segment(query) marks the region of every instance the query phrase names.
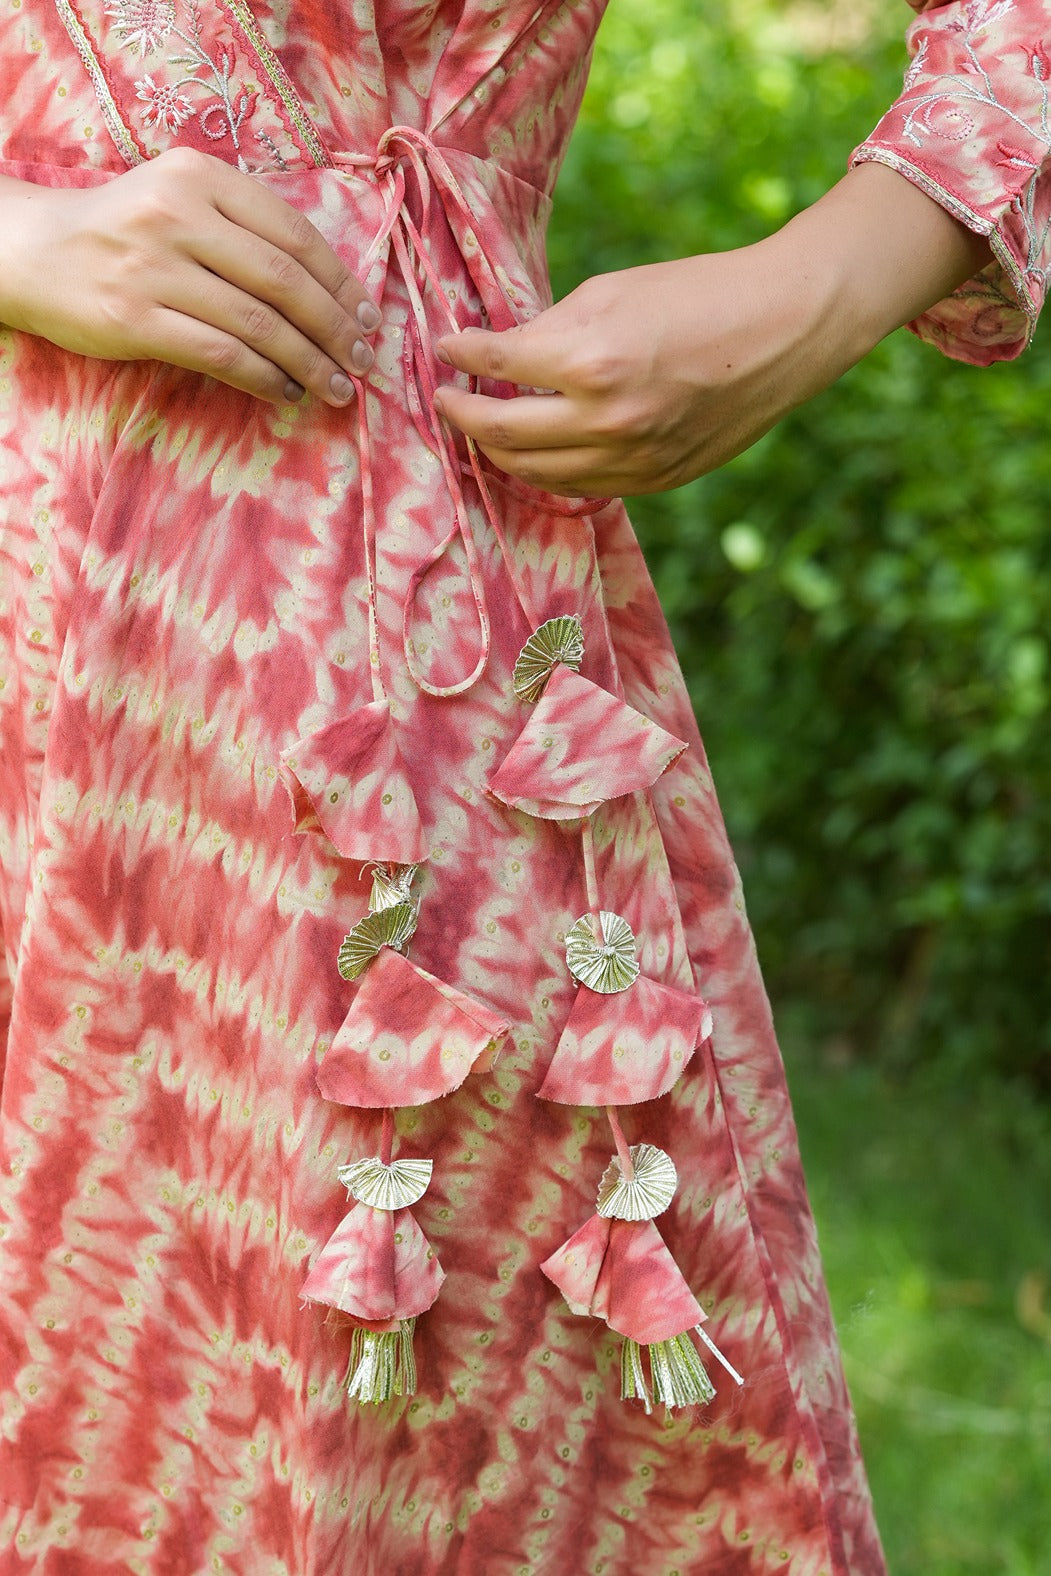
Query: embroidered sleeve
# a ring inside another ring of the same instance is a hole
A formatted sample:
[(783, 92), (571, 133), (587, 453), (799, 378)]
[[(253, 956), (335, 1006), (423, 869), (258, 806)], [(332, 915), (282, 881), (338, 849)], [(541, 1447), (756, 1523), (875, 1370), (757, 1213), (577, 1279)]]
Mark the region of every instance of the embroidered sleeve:
[(1017, 356), (1029, 341), (1046, 292), (1051, 260), (1051, 129), (1049, 122), (1051, 55), (1047, 7), (1039, 0), (909, 0), (920, 14), (908, 32), (911, 63), (900, 96), (850, 162), (878, 161), (899, 171), (974, 231), (989, 237), (995, 258), (984, 270), (908, 326), (948, 355), (980, 366)]

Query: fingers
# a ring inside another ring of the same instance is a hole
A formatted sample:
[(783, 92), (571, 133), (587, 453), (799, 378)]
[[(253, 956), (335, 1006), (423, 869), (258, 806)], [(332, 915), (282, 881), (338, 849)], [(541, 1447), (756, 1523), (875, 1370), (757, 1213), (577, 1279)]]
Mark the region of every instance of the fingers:
[(527, 324), (500, 332), (468, 328), (457, 334), (442, 337), (437, 343), (438, 358), (462, 372), (499, 382), (510, 382), (523, 387), (565, 389), (567, 371), (564, 355), (564, 341), (545, 320), (551, 315), (546, 313)]
[(626, 476), (615, 473), (611, 468), (611, 456), (602, 450), (580, 446), (556, 450), (547, 449), (503, 451), (480, 446), (487, 457), (496, 467), (529, 486), (560, 495), (572, 497), (611, 497), (642, 489), (631, 487)]
[[(184, 366), (190, 324), (197, 326), (192, 338), (195, 358), (200, 355), (200, 347), (213, 344), (223, 370), (213, 375), (258, 396), (283, 402), (301, 398), (306, 391), (334, 406), (348, 405), (355, 393), (351, 377), (308, 336), (289, 323), (276, 308), (208, 273), (182, 270), (157, 290), (157, 304), (144, 313), (138, 325), (138, 336), (154, 355)], [(237, 358), (220, 347), (227, 341), (239, 345), (246, 354)], [(263, 366), (269, 369), (265, 378), (260, 374)], [(246, 382), (241, 379), (242, 368), (248, 375)]]
[(679, 485), (690, 477), (680, 473), (664, 443), (640, 423), (630, 407), (564, 395), (524, 395), (504, 400), (470, 393), (450, 384), (440, 388), (434, 401), (441, 417), (472, 438), (493, 464), (531, 486), (563, 495), (605, 497), (647, 493)]
[(440, 415), (477, 442), (487, 452), (571, 448), (580, 447), (582, 424), (573, 402), (560, 395), (524, 395), (511, 399), (500, 399), (468, 392), (453, 385), (444, 385), (436, 394), (435, 405)]
[[(275, 361), (308, 391), (331, 404), (344, 404), (353, 396), (348, 376), (364, 374), (372, 364), (373, 352), (367, 337), (381, 325), (380, 309), (309, 220), (263, 185), (224, 165), (218, 171), (213, 201), (224, 223), (209, 230), (196, 260), (271, 312), (248, 311), (246, 343), (257, 352)], [(238, 325), (225, 322), (217, 325), (238, 333)]]
[[(293, 383), (331, 405), (346, 405), (353, 396), (352, 377), (366, 373), (374, 358), (367, 338), (380, 326), (380, 310), (310, 220), (257, 180), (213, 157), (189, 149), (169, 151), (123, 179), (137, 180), (138, 206), (132, 221), (133, 233), (157, 255), (150, 273), (155, 293), (149, 304), (197, 321), (216, 332), (212, 339), (194, 332), (194, 344), (220, 346), (227, 335), (239, 340), (252, 355), (243, 358), (221, 349), (217, 353), (251, 372), (247, 380), (253, 392), (259, 387), (261, 360), (281, 369), (280, 390)], [(173, 321), (147, 309), (143, 319), (172, 331)], [(176, 356), (186, 353), (184, 329), (178, 329)], [(222, 379), (239, 386), (239, 372)], [(168, 355), (164, 349), (152, 348), (145, 353)]]
[(264, 185), (221, 161), (209, 161), (217, 165), (214, 199), (218, 211), (238, 229), (255, 235), (279, 252), (292, 258), (355, 319), (360, 306), (367, 303), (372, 311), (361, 319), (361, 326), (371, 332), (378, 324), (378, 308), (309, 219)]
[[(544, 395), (526, 394), (505, 400), (468, 392), (450, 383), (439, 388), (434, 401), (440, 416), (473, 440), (494, 465), (529, 485), (566, 496), (616, 496), (628, 490), (627, 477), (614, 474), (614, 455), (594, 409), (579, 399), (558, 394)], [(485, 334), (487, 340), (506, 336)], [(489, 357), (487, 346), (482, 351), (482, 359)]]
[[(353, 314), (295, 258), (256, 236), (221, 219), (198, 246), (198, 259), (208, 271), (202, 288), (199, 274), (184, 273), (168, 287), (163, 304), (180, 312), (194, 313), (221, 331), (238, 337), (253, 351), (280, 367), (307, 391), (330, 404), (343, 405), (353, 397), (352, 377), (364, 374), (374, 361), (360, 316)], [(378, 322), (379, 314), (355, 281), (343, 287), (344, 298), (356, 300), (358, 309), (372, 308), (365, 321)]]
[(145, 327), (154, 341), (166, 347), (162, 359), (169, 364), (206, 375), (258, 398), (276, 404), (286, 404), (302, 398), (304, 388), (292, 380), (283, 369), (247, 346), (241, 338), (204, 323), (198, 317), (159, 307)]
[(626, 490), (625, 478), (612, 475), (612, 455), (597, 436), (589, 434), (574, 402), (560, 395), (525, 395), (505, 400), (469, 393), (448, 384), (439, 390), (434, 401), (441, 416), (473, 439), (494, 465), (529, 485), (563, 495), (613, 496)]

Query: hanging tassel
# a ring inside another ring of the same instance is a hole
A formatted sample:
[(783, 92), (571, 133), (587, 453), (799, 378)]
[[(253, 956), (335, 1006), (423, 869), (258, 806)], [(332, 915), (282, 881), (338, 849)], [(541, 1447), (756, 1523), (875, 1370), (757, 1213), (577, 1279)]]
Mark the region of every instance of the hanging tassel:
[(688, 1334), (684, 1333), (648, 1348), (655, 1398), (670, 1408), (707, 1403), (715, 1397), (715, 1389)]
[(652, 1221), (670, 1203), (676, 1188), (676, 1170), (668, 1155), (651, 1144), (627, 1145), (615, 1107), (606, 1108), (617, 1151), (598, 1188), (598, 1211), (539, 1267), (560, 1290), (573, 1313), (603, 1318), (610, 1329), (621, 1335), (621, 1398), (642, 1400), (648, 1415), (652, 1411), (651, 1397), (670, 1408), (709, 1404), (717, 1394), (690, 1334), (691, 1328), (738, 1386), (745, 1382), (702, 1328), (705, 1315)]
[(345, 1385), (349, 1397), (362, 1403), (386, 1401), (397, 1395), (412, 1395), (416, 1391), (417, 1375), (412, 1342), (416, 1319), (412, 1317), (401, 1321), (395, 1330), (379, 1332), (359, 1325), (354, 1328)]
[[(654, 1399), (669, 1408), (706, 1404), (715, 1398), (717, 1392), (688, 1333), (683, 1333), (645, 1346), (629, 1336), (624, 1338), (621, 1351), (621, 1399), (642, 1399), (648, 1415), (652, 1410), (642, 1358), (643, 1352), (648, 1356)], [(700, 1326), (695, 1326), (696, 1332), (737, 1384), (743, 1386), (743, 1378), (727, 1360)]]
[(394, 1113), (389, 1107), (384, 1112), (380, 1154), (343, 1165), (337, 1173), (355, 1202), (319, 1255), (301, 1288), (303, 1297), (352, 1322), (350, 1353), (344, 1385), (351, 1400), (380, 1403), (394, 1396), (415, 1394), (418, 1379), (412, 1341), (417, 1318), (436, 1301), (445, 1274), (408, 1207), (424, 1195), (432, 1174), (431, 1159), (392, 1159)]

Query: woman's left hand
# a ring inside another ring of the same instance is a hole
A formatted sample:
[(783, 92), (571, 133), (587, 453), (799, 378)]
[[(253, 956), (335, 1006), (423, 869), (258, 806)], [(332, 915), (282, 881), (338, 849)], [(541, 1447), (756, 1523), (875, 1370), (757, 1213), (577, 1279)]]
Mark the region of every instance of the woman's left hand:
[(441, 415), (474, 439), (495, 465), (528, 483), (558, 493), (601, 495), (636, 494), (675, 487), (717, 466), (750, 443), (812, 389), (801, 374), (800, 359), (813, 330), (787, 280), (761, 277), (763, 260), (756, 246), (742, 252), (701, 256), (594, 277), (526, 325), (498, 334), (473, 328), (441, 340), (438, 353), (461, 372), (552, 393), (523, 393), (511, 399), (493, 398), (444, 384), (436, 401)]
[(988, 260), (988, 246), (900, 175), (877, 165), (862, 165), (777, 233), (747, 248), (639, 267), (591, 279), (529, 323), (498, 334), (474, 328), (439, 340), (438, 355), (459, 371), (530, 390), (509, 399), (490, 398), (446, 383), (435, 398), (440, 415), (475, 440), (494, 464), (525, 482), (556, 493), (601, 496), (654, 492), (678, 486), (717, 467), (756, 440), (790, 410), (829, 384), (890, 330), (923, 310)]

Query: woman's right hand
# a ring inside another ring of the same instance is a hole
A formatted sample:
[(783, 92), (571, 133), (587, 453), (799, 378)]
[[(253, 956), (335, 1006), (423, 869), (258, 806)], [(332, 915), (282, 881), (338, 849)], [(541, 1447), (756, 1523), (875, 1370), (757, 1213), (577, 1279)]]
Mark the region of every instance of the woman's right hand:
[(47, 188), (5, 178), (0, 184), (0, 321), (80, 354), (114, 360), (155, 359), (204, 374), (272, 403), (286, 403), (308, 392), (332, 406), (346, 406), (354, 396), (350, 376), (364, 373), (374, 357), (365, 337), (379, 327), (380, 312), (310, 221), (259, 181), (208, 154), (176, 148), (101, 185), (87, 189)]

